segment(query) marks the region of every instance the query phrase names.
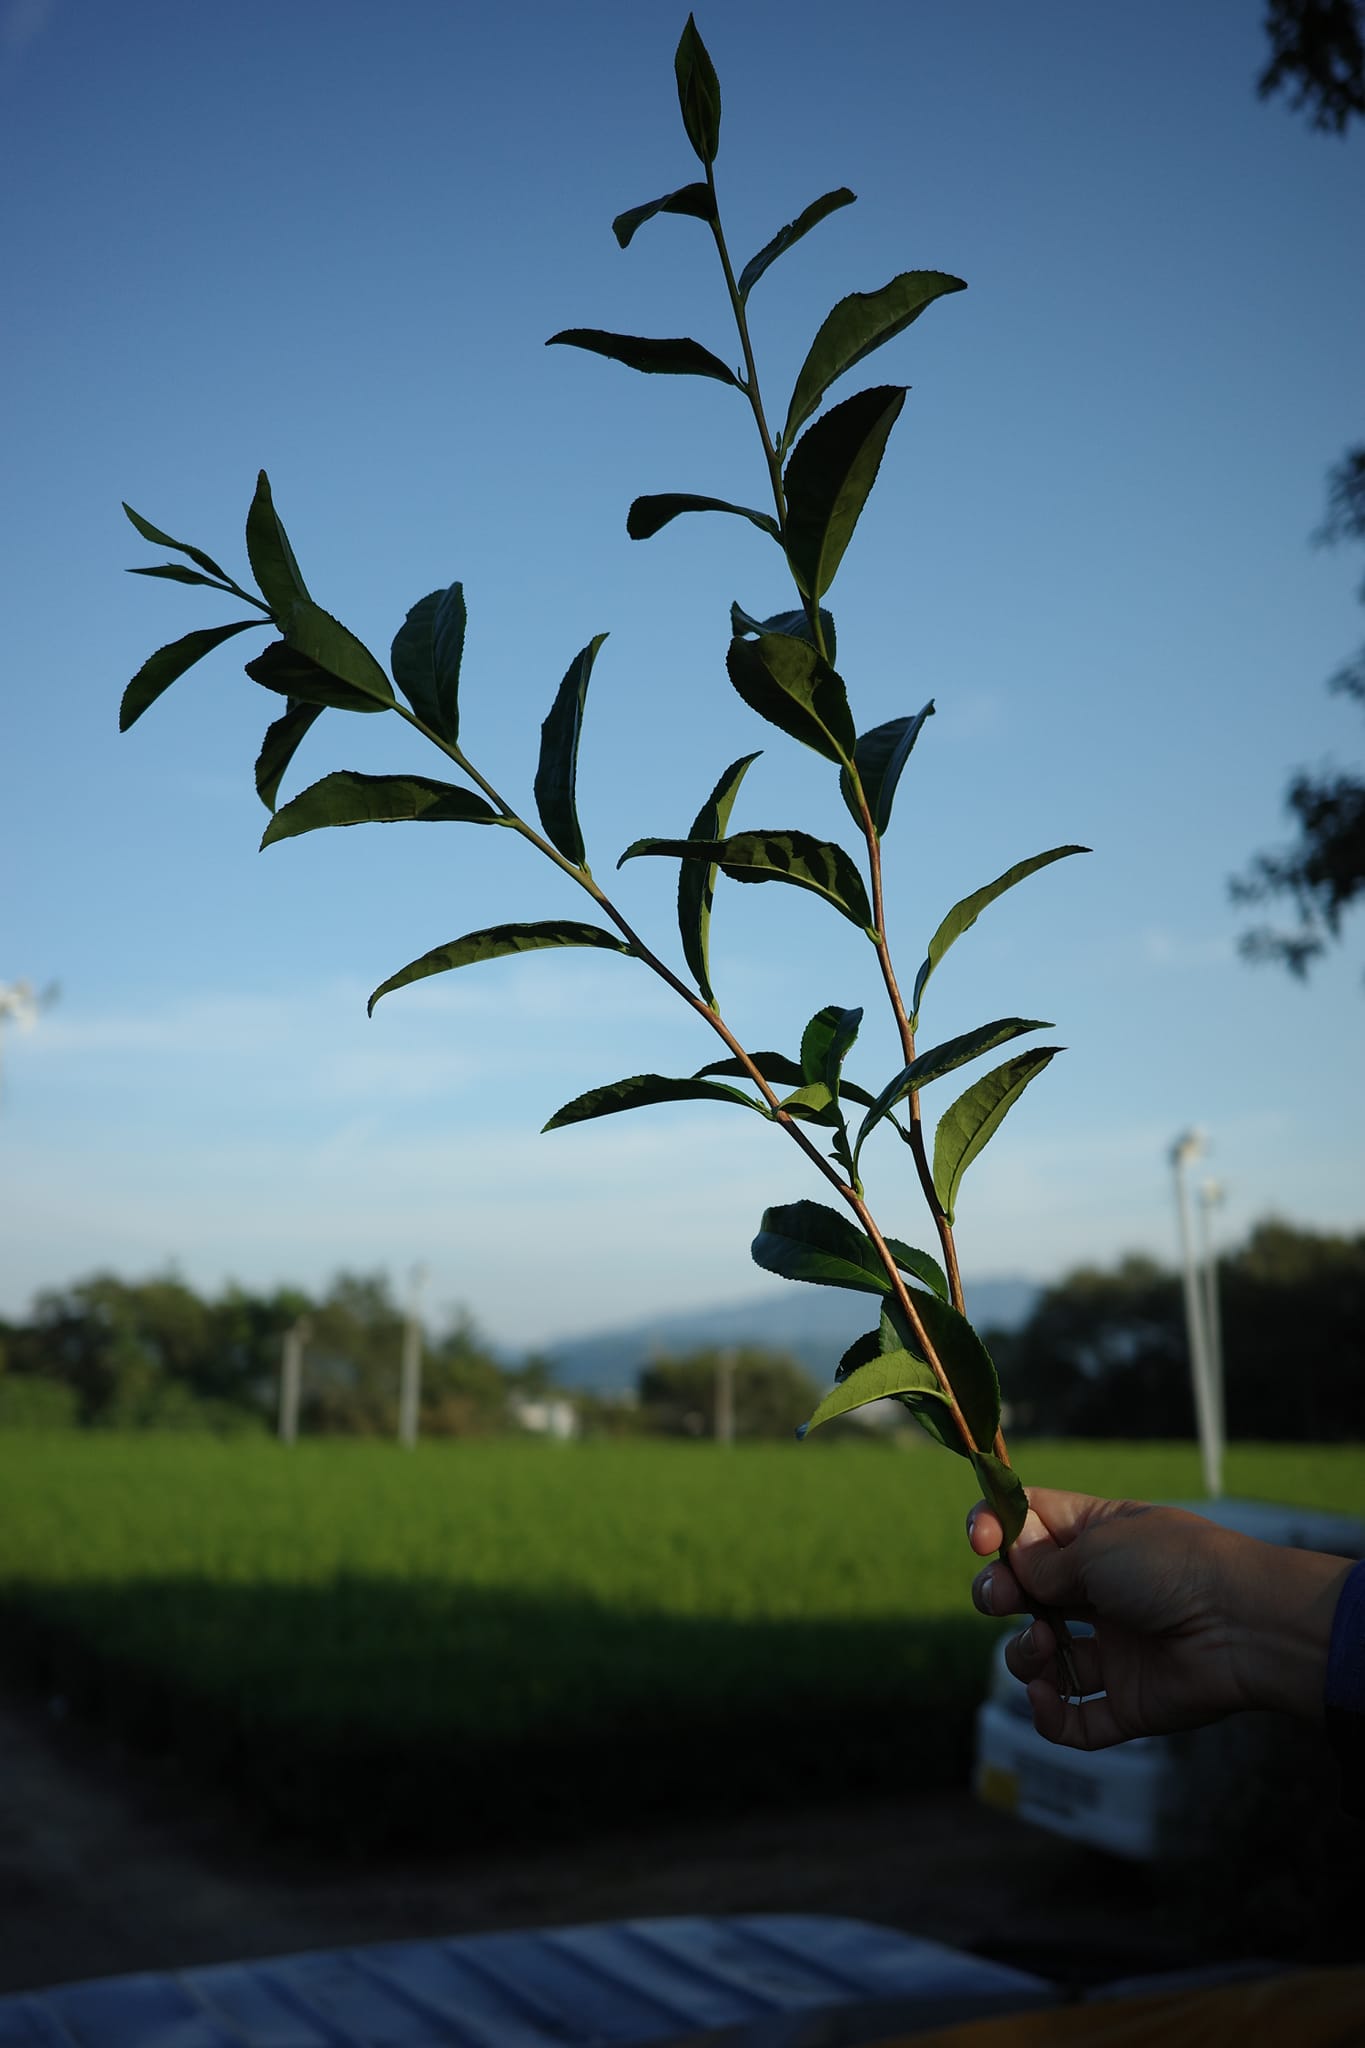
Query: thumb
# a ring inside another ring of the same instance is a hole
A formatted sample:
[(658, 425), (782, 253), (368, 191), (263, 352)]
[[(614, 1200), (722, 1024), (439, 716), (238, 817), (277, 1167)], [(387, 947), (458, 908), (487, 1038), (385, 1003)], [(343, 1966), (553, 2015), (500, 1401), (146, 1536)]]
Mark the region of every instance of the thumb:
[(1009, 1552), (1009, 1563), (1023, 1589), (1042, 1604), (1063, 1609), (1073, 1607), (1084, 1600), (1083, 1575), (1078, 1544), (1059, 1546), (1045, 1528), (1032, 1514)]

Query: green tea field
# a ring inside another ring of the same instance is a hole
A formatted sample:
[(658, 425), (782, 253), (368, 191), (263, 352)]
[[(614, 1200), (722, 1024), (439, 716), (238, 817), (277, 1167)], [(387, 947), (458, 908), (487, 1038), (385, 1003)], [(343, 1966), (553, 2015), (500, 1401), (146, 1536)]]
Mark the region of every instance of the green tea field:
[[(938, 1785), (962, 1777), (993, 1632), (971, 1609), (963, 1516), (974, 1495), (965, 1465), (931, 1448), (466, 1443), (402, 1452), (374, 1443), (239, 1444), (182, 1437), (0, 1434), (0, 1600), (7, 1672), (235, 1793), (270, 1826), (344, 1847), (512, 1832), (547, 1835), (604, 1818), (844, 1791), (892, 1774)], [(1068, 1443), (1019, 1446), (1025, 1479), (1149, 1497), (1195, 1499), (1199, 1477), (1194, 1447)], [(1235, 1448), (1228, 1459), (1230, 1491), (1354, 1510), (1365, 1496), (1365, 1450)]]

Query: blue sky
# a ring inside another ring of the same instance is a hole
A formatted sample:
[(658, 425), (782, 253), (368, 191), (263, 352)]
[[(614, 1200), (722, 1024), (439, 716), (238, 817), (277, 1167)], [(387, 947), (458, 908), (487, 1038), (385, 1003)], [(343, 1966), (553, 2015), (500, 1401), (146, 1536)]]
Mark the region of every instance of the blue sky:
[[(317, 834), (262, 853), (251, 763), (273, 708), (229, 646), (119, 738), (119, 693), (153, 646), (234, 614), (213, 596), (123, 574), (156, 556), (123, 522), (119, 500), (243, 571), (242, 519), (263, 463), (314, 594), (383, 654), (410, 603), (458, 576), (470, 602), (461, 731), (474, 761), (528, 808), (540, 722), (571, 655), (610, 628), (588, 703), (579, 798), (598, 875), (635, 836), (681, 833), (726, 761), (762, 746), (733, 823), (848, 835), (830, 769), (746, 712), (724, 678), (728, 606), (785, 603), (776, 551), (740, 521), (685, 520), (642, 546), (623, 531), (632, 495), (677, 488), (760, 502), (764, 478), (742, 399), (714, 382), (653, 378), (542, 341), (565, 325), (693, 335), (728, 359), (737, 353), (705, 229), (663, 218), (620, 253), (609, 220), (694, 175), (672, 88), (680, 5), (263, 3), (212, 11), (146, 0), (5, 0), (0, 19), (10, 484), (0, 508), (8, 662), (0, 978), (62, 983), (34, 1032), (6, 1035), (0, 1118), (0, 1313), (94, 1267), (260, 1284), (425, 1261), (435, 1309), (461, 1302), (509, 1346), (759, 1288), (747, 1247), (764, 1204), (821, 1192), (794, 1150), (755, 1118), (674, 1106), (538, 1137), (562, 1100), (626, 1072), (687, 1072), (714, 1055), (705, 1029), (634, 963), (577, 953), (502, 963), (433, 980), (364, 1014), (368, 990), (426, 947), (500, 919), (585, 915), (587, 901), (507, 835), (421, 825)], [(1259, 104), (1260, 5), (847, 5), (749, 0), (698, 14), (723, 84), (720, 202), (740, 260), (830, 186), (860, 195), (769, 271), (751, 300), (761, 371), (775, 409), (833, 300), (923, 266), (969, 281), (847, 381), (912, 385), (876, 491), (831, 596), (860, 729), (936, 699), (887, 838), (889, 933), (907, 976), (948, 904), (1029, 853), (1066, 840), (1092, 845), (995, 906), (938, 972), (923, 1024), (929, 1043), (999, 1014), (1052, 1018), (1066, 1047), (965, 1181), (959, 1234), (965, 1273), (1048, 1275), (1131, 1248), (1174, 1251), (1166, 1147), (1191, 1122), (1209, 1129), (1229, 1236), (1270, 1210), (1321, 1227), (1365, 1222), (1359, 942), (1301, 986), (1238, 961), (1226, 876), (1278, 837), (1287, 771), (1358, 747), (1351, 711), (1322, 684), (1361, 636), (1354, 561), (1310, 546), (1328, 467), (1363, 427), (1362, 140), (1320, 138), (1280, 103)], [(856, 1072), (876, 1084), (898, 1063), (864, 940), (801, 892), (721, 888), (712, 949), (724, 1009), (746, 1043), (790, 1048), (823, 1002), (869, 1004)], [(337, 768), (441, 770), (395, 722), (331, 714), (309, 736), (287, 790)], [(621, 907), (675, 959), (670, 865), (636, 862), (618, 878)], [(925, 1232), (899, 1146), (869, 1176), (874, 1208), (903, 1237)]]

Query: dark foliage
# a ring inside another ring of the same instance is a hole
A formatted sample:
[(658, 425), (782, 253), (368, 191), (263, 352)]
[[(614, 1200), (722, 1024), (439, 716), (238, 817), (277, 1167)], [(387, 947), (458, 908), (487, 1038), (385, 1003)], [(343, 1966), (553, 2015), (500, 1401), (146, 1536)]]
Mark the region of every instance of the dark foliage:
[[(1365, 1237), (1323, 1236), (1273, 1221), (1258, 1224), (1245, 1245), (1219, 1263), (1228, 1434), (1241, 1439), (1294, 1441), (1365, 1440), (1365, 1391), (1361, 1333), (1365, 1328)], [(996, 1336), (993, 1347), (1016, 1427), (1042, 1434), (1152, 1438), (1191, 1436), (1194, 1420), (1179, 1279), (1146, 1258), (1128, 1258), (1111, 1270), (1080, 1269), (1047, 1291), (1024, 1328), (1012, 1337)]]
[[(1339, 935), (1343, 913), (1365, 892), (1365, 780), (1358, 772), (1329, 769), (1315, 774), (1301, 769), (1290, 779), (1285, 805), (1298, 825), (1298, 837), (1289, 847), (1257, 854), (1246, 872), (1229, 883), (1233, 900), (1244, 903), (1287, 898), (1297, 915), (1297, 926), (1287, 931), (1266, 925), (1244, 933), (1239, 948), (1248, 960), (1279, 962), (1299, 978)], [(1365, 539), (1365, 445), (1349, 450), (1329, 475), (1327, 517), (1315, 538), (1324, 543)], [(1365, 705), (1365, 652), (1365, 647), (1332, 678), (1329, 687)]]
[[(257, 1296), (231, 1285), (215, 1300), (204, 1300), (175, 1276), (130, 1283), (105, 1273), (38, 1296), (28, 1321), (0, 1328), (0, 1426), (48, 1425), (72, 1414), (85, 1426), (129, 1428), (199, 1428), (225, 1433), (268, 1426), (275, 1418), (282, 1347), (286, 1332), (304, 1316), (310, 1325), (303, 1380), (302, 1425), (305, 1431), (355, 1435), (395, 1434), (403, 1318), (384, 1277), (342, 1274), (318, 1302), (292, 1287)], [(464, 1435), (505, 1427), (509, 1393), (543, 1391), (545, 1367), (533, 1362), (523, 1374), (504, 1371), (467, 1319), (460, 1318), (443, 1334), (424, 1343), (421, 1427), (423, 1435)], [(55, 1402), (31, 1391), (46, 1386), (59, 1393)]]
[(1365, 10), (1358, 0), (1270, 0), (1264, 21), (1272, 55), (1257, 83), (1262, 99), (1284, 90), (1293, 109), (1305, 109), (1314, 129), (1344, 135), (1353, 117), (1365, 117)]
[[(744, 1346), (729, 1355), (734, 1435), (738, 1438), (768, 1437), (787, 1440), (818, 1403), (821, 1391), (804, 1369), (785, 1353)], [(715, 1436), (717, 1401), (725, 1355), (713, 1348), (678, 1358), (658, 1358), (642, 1370), (639, 1380), (640, 1411), (646, 1428), (661, 1435)]]

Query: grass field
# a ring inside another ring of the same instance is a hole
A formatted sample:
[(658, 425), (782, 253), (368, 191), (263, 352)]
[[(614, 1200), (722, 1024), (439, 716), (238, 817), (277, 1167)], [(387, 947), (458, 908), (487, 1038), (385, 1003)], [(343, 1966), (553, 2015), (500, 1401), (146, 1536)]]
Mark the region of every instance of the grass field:
[[(341, 1845), (548, 1831), (610, 1816), (844, 1790), (910, 1771), (940, 1782), (963, 1772), (993, 1630), (971, 1610), (963, 1516), (974, 1494), (965, 1465), (933, 1448), (543, 1444), (504, 1441), (432, 1446), (407, 1457), (385, 1443), (262, 1443), (0, 1433), (0, 1594), (8, 1668), (237, 1792), (271, 1824)], [(1193, 1446), (1037, 1444), (1016, 1447), (1026, 1480), (1149, 1497), (1196, 1498), (1200, 1480)], [(1230, 1492), (1357, 1510), (1365, 1496), (1365, 1450), (1235, 1448), (1227, 1461)]]

